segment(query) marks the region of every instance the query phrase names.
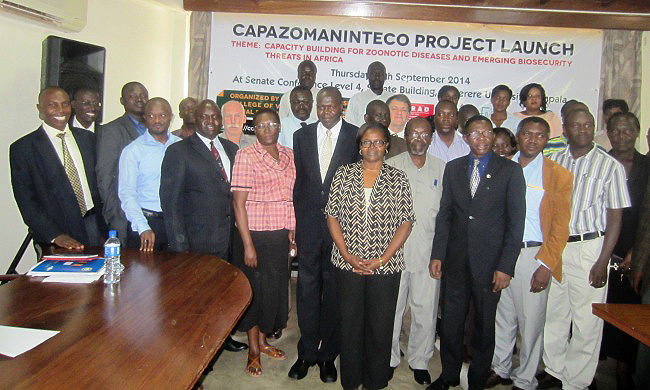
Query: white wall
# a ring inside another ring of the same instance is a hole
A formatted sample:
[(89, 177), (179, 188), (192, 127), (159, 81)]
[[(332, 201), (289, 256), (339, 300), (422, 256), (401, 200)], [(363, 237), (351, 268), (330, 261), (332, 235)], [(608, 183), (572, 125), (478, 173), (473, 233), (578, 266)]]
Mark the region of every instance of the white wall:
[[(106, 47), (106, 61), (104, 108), (105, 123), (124, 113), (119, 101), (120, 89), (124, 83), (134, 80), (140, 81), (147, 87), (150, 97), (161, 96), (168, 99), (175, 111), (187, 88), (186, 56), (188, 13), (143, 0), (89, 0), (87, 25), (80, 33), (66, 33), (49, 26), (0, 12), (0, 51), (3, 55), (0, 64), (0, 112), (1, 124), (0, 143), (5, 145), (0, 151), (0, 199), (4, 200), (0, 213), (2, 236), (0, 247), (0, 274), (5, 272), (26, 233), (26, 227), (22, 221), (11, 190), (8, 153), (9, 145), (21, 136), (37, 128), (40, 123), (35, 105), (40, 83), (42, 41), (50, 34)], [(34, 250), (29, 247), (18, 271), (23, 271), (34, 263)], [(176, 118), (171, 127), (180, 128), (180, 121)]]

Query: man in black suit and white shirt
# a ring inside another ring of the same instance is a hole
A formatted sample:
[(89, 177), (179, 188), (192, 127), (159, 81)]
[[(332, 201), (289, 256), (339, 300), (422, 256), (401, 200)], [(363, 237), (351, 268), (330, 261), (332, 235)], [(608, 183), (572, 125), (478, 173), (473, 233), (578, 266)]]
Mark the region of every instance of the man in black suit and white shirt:
[(327, 226), (324, 211), (333, 177), (339, 166), (356, 161), (359, 155), (356, 140), (358, 128), (341, 119), (343, 105), (340, 91), (333, 87), (327, 87), (320, 90), (316, 96), (318, 121), (295, 131), (293, 144), (296, 169), (296, 180), (294, 188), (294, 205), (296, 216), (296, 238), (298, 249), (297, 313), (301, 336), (298, 346), (298, 359), (291, 368), (288, 375), (294, 379), (302, 379), (307, 374), (309, 367), (317, 363), (320, 368), (320, 377), (323, 382), (336, 382), (337, 376), (334, 361), (339, 352), (336, 289), (333, 266), (331, 262), (332, 241)]
[(459, 384), (462, 356), (464, 328), (470, 297), (475, 305), (475, 314), (473, 359), (468, 372), (469, 389), (484, 389), (494, 351), (495, 317), (501, 290), (509, 285), (522, 244), (525, 218), (525, 196), (526, 186), (521, 165), (492, 153), (492, 145), (495, 137), (490, 119), (477, 115), (468, 120), (464, 137), (470, 148), (469, 154), (447, 163), (443, 179), (443, 191), (437, 219), (430, 264), (430, 275), (437, 279), (442, 276), (442, 295), (441, 352), (442, 374), (427, 389), (444, 390)]
[(68, 127), (68, 123), (71, 113), (70, 99), (65, 91), (58, 87), (46, 87), (39, 95), (37, 107), (43, 123), (37, 130), (26, 135), (13, 143), (10, 147), (11, 178), (14, 195), (24, 221), (33, 233), (35, 241), (39, 243), (53, 243), (61, 247), (72, 249), (82, 249), (86, 246), (100, 245), (102, 241), (104, 226), (99, 213), (95, 213), (101, 206), (94, 173), (94, 134), (86, 130)]
[(125, 113), (121, 116), (97, 129), (97, 154), (96, 173), (99, 192), (104, 205), (102, 213), (110, 228), (118, 232), (118, 236), (124, 245), (126, 244), (127, 232), (127, 220), (121, 208), (121, 203), (118, 196), (118, 164), (121, 153), (126, 145), (147, 131), (143, 118), (145, 105), (148, 100), (148, 91), (140, 82), (129, 82), (122, 87), (120, 102), (124, 107)]
[[(232, 194), (230, 190), (230, 179), (231, 171), (238, 145), (218, 136), (222, 126), (222, 117), (219, 107), (211, 100), (206, 99), (199, 103), (195, 111), (196, 125), (196, 133), (168, 147), (164, 156), (161, 169), (160, 200), (165, 223), (169, 248), (171, 251), (209, 253), (229, 261), (232, 228), (234, 219), (232, 207)], [(224, 349), (231, 351), (238, 351), (248, 348), (246, 344), (238, 342), (229, 337), (224, 342)]]

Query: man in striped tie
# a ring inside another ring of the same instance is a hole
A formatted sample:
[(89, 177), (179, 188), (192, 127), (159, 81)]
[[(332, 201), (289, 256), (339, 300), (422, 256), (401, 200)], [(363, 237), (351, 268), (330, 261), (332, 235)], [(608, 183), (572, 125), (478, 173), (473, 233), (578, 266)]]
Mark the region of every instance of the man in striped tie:
[(432, 390), (445, 390), (460, 383), (464, 327), (471, 297), (475, 310), (472, 360), (468, 373), (468, 389), (484, 389), (494, 351), (495, 317), (501, 290), (509, 285), (521, 247), (524, 230), (526, 207), (526, 184), (521, 165), (492, 153), (492, 145), (495, 137), (491, 121), (484, 116), (476, 115), (467, 121), (465, 139), (470, 149), (469, 154), (450, 161), (446, 165), (443, 178), (443, 191), (437, 216), (429, 269), (433, 279), (442, 279), (441, 304), (443, 311), (440, 333), (442, 373), (427, 389)]
[(11, 179), (15, 199), (25, 223), (33, 233), (35, 242), (55, 245), (70, 249), (82, 249), (86, 246), (101, 245), (105, 226), (100, 213), (94, 212), (102, 209), (94, 173), (95, 157), (95, 137), (91, 131), (69, 127), (68, 123), (71, 113), (70, 96), (60, 87), (47, 87), (40, 92), (37, 107), (39, 115), (43, 122), (38, 129), (22, 137), (10, 146)]

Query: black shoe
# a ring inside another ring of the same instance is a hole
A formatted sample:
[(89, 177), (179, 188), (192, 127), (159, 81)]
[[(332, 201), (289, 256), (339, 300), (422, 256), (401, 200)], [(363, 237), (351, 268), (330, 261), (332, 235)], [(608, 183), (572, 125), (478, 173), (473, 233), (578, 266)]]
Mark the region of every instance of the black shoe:
[(319, 362), (318, 365), (320, 369), (320, 378), (322, 382), (327, 383), (335, 382), (337, 379), (337, 371), (335, 365), (333, 361), (329, 361), (325, 362)]
[(420, 385), (431, 384), (431, 378), (429, 373), (428, 370), (422, 369), (414, 369), (409, 366), (409, 370), (413, 371), (415, 381)]
[(559, 379), (544, 371), (536, 376), (536, 378), (538, 381), (538, 386), (537, 388), (541, 390), (545, 389), (556, 388), (562, 388), (562, 381)]
[(460, 383), (460, 381), (453, 382), (449, 382), (444, 379), (440, 376), (430, 385), (425, 389), (428, 390), (447, 390), (451, 387), (458, 386)]
[(513, 383), (513, 381), (509, 378), (503, 378), (501, 377), (492, 370), (490, 370), (488, 374), (488, 377), (484, 388), (489, 389), (501, 384), (504, 385), (509, 385)]
[[(588, 390), (597, 390), (597, 384), (595, 380), (595, 378), (594, 378), (591, 383), (588, 387)], [(622, 387), (618, 387), (619, 389)]]
[(307, 375), (309, 368), (315, 364), (306, 361), (305, 359), (298, 358), (291, 368), (288, 374), (290, 378), (298, 380), (303, 379)]
[(392, 380), (393, 376), (394, 376), (394, 372), (396, 368), (391, 366), (390, 368), (388, 381)]
[(281, 338), (282, 334), (282, 329), (278, 329), (271, 333), (267, 334), (267, 338), (269, 339), (273, 339), (277, 340), (277, 339)]
[(223, 347), (226, 351), (237, 352), (244, 350), (248, 348), (248, 345), (245, 343), (239, 342), (233, 339), (229, 336), (224, 340)]

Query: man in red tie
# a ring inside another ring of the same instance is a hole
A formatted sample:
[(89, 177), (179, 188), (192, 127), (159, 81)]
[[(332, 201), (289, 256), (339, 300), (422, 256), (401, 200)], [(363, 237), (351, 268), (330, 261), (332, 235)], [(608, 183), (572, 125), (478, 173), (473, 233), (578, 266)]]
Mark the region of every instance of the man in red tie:
[[(230, 186), (231, 167), (238, 147), (232, 142), (218, 136), (222, 126), (222, 116), (219, 108), (213, 100), (204, 100), (196, 107), (196, 132), (187, 138), (168, 147), (162, 162), (160, 193), (161, 206), (165, 223), (169, 247), (170, 251), (211, 253), (223, 259), (229, 259), (232, 228), (234, 224)], [(229, 337), (224, 343), (224, 348), (230, 351), (237, 351), (247, 348), (246, 344), (237, 342)]]

